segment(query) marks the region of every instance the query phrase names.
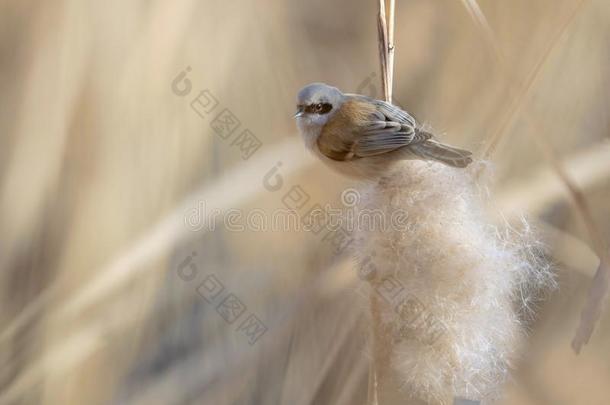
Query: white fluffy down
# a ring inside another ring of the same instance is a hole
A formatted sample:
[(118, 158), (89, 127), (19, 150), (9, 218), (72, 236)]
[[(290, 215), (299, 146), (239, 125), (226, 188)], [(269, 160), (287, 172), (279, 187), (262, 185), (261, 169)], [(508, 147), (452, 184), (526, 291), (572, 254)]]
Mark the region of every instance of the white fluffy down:
[(410, 161), (398, 167), (394, 172), (364, 191), (360, 207), (381, 210), (389, 219), (398, 209), (407, 213), (398, 229), (359, 229), (357, 250), (362, 274), (369, 274), (372, 287), (382, 303), (382, 321), (390, 331), (394, 342), (389, 365), (397, 374), (405, 394), (433, 404), (451, 404), (454, 396), (490, 403), (496, 399), (517, 354), (526, 331), (526, 324), (533, 314), (533, 307), (541, 292), (555, 284), (553, 274), (538, 242), (532, 236), (526, 223), (517, 231), (504, 224), (500, 226), (493, 224), (485, 206), (482, 192), (473, 179), (476, 166), (467, 170), (451, 168), (437, 163)]

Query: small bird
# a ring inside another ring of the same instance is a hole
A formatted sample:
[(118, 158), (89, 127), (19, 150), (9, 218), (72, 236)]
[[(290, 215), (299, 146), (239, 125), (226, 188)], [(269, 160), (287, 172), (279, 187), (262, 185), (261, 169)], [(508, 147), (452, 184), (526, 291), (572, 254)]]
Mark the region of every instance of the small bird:
[(371, 179), (378, 178), (388, 171), (393, 164), (400, 160), (413, 159), (431, 160), (462, 169), (472, 162), (471, 152), (443, 144), (436, 140), (432, 134), (423, 130), (410, 114), (387, 102), (355, 94), (344, 94), (338, 89), (323, 83), (312, 83), (300, 90), (297, 97), (297, 110), (294, 116), (298, 127), (307, 147), (333, 168), (351, 177)]

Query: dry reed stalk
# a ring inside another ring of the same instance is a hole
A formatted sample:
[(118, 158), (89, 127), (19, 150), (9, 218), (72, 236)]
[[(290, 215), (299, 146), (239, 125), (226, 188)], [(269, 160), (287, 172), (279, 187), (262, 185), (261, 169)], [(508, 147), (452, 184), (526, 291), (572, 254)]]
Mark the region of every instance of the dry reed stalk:
[(551, 38), (548, 43), (544, 48), (545, 50), (532, 69), (524, 83), (520, 88), (516, 89), (514, 85), (517, 81), (510, 80), (512, 73), (505, 63), (502, 53), (498, 46), (490, 27), (476, 0), (461, 0), (469, 13), (479, 28), (484, 34), (484, 38), (492, 51), (492, 55), (501, 70), (502, 75), (506, 78), (509, 85), (507, 89), (510, 106), (500, 121), (500, 123), (487, 141), (481, 156), (483, 160), (491, 160), (499, 144), (507, 132), (509, 127), (524, 101), (536, 82), (543, 67), (551, 52), (575, 17), (587, 0), (581, 0), (569, 14)]
[(385, 0), (378, 0), (378, 18), (377, 22), (379, 55), (382, 87), (384, 98), (389, 101), (388, 96), (390, 96), (389, 81), (389, 75), (390, 77), (388, 61), (389, 63), (389, 38), (387, 29), (388, 25), (386, 19), (386, 11)]
[[(596, 225), (585, 195), (567, 172), (562, 162), (558, 157), (543, 129), (532, 116), (530, 111), (525, 111), (526, 121), (530, 127), (534, 127), (534, 141), (545, 158), (564, 185), (577, 212), (587, 230), (595, 251), (601, 260), (593, 280), (587, 300), (581, 314), (581, 319), (572, 343), (572, 347), (576, 353), (579, 353), (583, 345), (589, 341), (603, 308), (608, 290), (608, 284), (610, 280), (610, 256), (607, 243)], [(533, 86), (543, 66), (555, 44), (581, 9), (586, 0), (581, 0), (576, 6), (562, 25), (530, 75), (522, 91), (514, 90), (505, 57), (500, 49), (495, 45), (490, 47), (497, 61), (508, 88), (510, 95), (518, 94), (522, 97), (515, 97), (514, 108), (507, 117), (506, 122), (501, 125), (490, 141), (484, 153), (485, 158), (490, 158), (501, 139), (514, 113), (516, 113), (522, 100)], [(484, 16), (475, 0), (462, 0), (479, 28), (488, 26)], [(492, 31), (488, 29), (481, 29), (488, 43), (495, 44)]]
[(600, 259), (600, 264), (594, 276), (585, 305), (582, 310), (580, 322), (572, 342), (572, 348), (578, 355), (583, 345), (587, 344), (601, 315), (607, 293), (610, 276), (610, 257), (606, 242), (595, 221), (585, 195), (568, 174), (563, 164), (552, 148), (549, 140), (546, 136), (544, 131), (540, 131), (538, 136), (534, 138), (539, 148), (564, 184), (568, 191), (574, 206), (587, 230), (595, 251)]
[(387, 102), (392, 102), (393, 85), (394, 69), (394, 57), (395, 49), (394, 40), (395, 4), (395, 0), (389, 0), (388, 18), (388, 22), (387, 26), (388, 32), (387, 39), (388, 37), (387, 52), (388, 74), (387, 82), (388, 84), (387, 92), (384, 96)]
[[(372, 288), (370, 299), (370, 309), (373, 328), (372, 333), (373, 347), (372, 351), (373, 359), (371, 363), (369, 371), (368, 404), (373, 405), (377, 405), (379, 396), (378, 391), (382, 374), (388, 363), (387, 358), (391, 350), (391, 338), (385, 333), (381, 323), (381, 315), (379, 307), (379, 300)], [(391, 103), (392, 99), (394, 56), (395, 49), (394, 44), (394, 26), (395, 4), (395, 0), (389, 0), (389, 6), (388, 15), (386, 19), (386, 7), (385, 0), (378, 0), (378, 40), (382, 87), (385, 100)]]

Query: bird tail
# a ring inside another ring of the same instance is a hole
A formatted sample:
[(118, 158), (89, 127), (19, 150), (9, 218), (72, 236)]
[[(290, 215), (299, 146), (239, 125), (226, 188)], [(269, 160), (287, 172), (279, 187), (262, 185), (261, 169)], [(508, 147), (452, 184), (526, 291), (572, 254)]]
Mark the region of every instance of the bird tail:
[(424, 159), (437, 161), (450, 166), (459, 168), (463, 168), (469, 165), (472, 161), (471, 152), (443, 144), (431, 139), (427, 140), (428, 141), (410, 145), (410, 149), (418, 156)]

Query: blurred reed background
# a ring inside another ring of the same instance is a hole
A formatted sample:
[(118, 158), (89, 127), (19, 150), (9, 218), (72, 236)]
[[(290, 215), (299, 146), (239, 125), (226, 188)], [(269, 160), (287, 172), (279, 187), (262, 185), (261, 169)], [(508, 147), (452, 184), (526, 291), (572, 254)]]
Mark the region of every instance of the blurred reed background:
[[(342, 190), (354, 185), (323, 167), (306, 153), (291, 118), (297, 89), (312, 81), (325, 81), (345, 90), (380, 97), (375, 1), (104, 1), (59, 0), (46, 2), (4, 0), (0, 4), (0, 301), (0, 404), (364, 404), (368, 369), (366, 298), (348, 255), (337, 253), (332, 243), (308, 231), (229, 231), (219, 224), (213, 232), (192, 229), (184, 221), (203, 200), (209, 207), (270, 211), (284, 207), (283, 197), (296, 184), (308, 193), (309, 203), (339, 204)], [(560, 290), (543, 303), (521, 363), (506, 387), (505, 404), (610, 404), (610, 324), (607, 312), (580, 356), (569, 347), (599, 259), (564, 190), (533, 141), (542, 128), (587, 198), (599, 227), (610, 240), (610, 114), (610, 3), (604, 0), (482, 0), (478, 3), (494, 35), (491, 45), (460, 0), (397, 1), (396, 34), (395, 100), (449, 141), (480, 154), (493, 134), (504, 133), (493, 157), (492, 199), (512, 219), (526, 213), (540, 232), (557, 267)], [(240, 319), (229, 324), (197, 288), (204, 282), (225, 286), (220, 299), (232, 293), (247, 307)], [(226, 107), (241, 123), (227, 141), (214, 132), (211, 122)], [(248, 315), (255, 314), (268, 330), (252, 345), (241, 325)], [(263, 144), (247, 160), (236, 138), (247, 127)], [(219, 102), (213, 111), (199, 115), (190, 104), (205, 90)], [(265, 174), (278, 164), (282, 186), (277, 192), (264, 183)], [(188, 66), (191, 90), (184, 96), (172, 83)], [(500, 67), (492, 48), (502, 51), (506, 64)]]

